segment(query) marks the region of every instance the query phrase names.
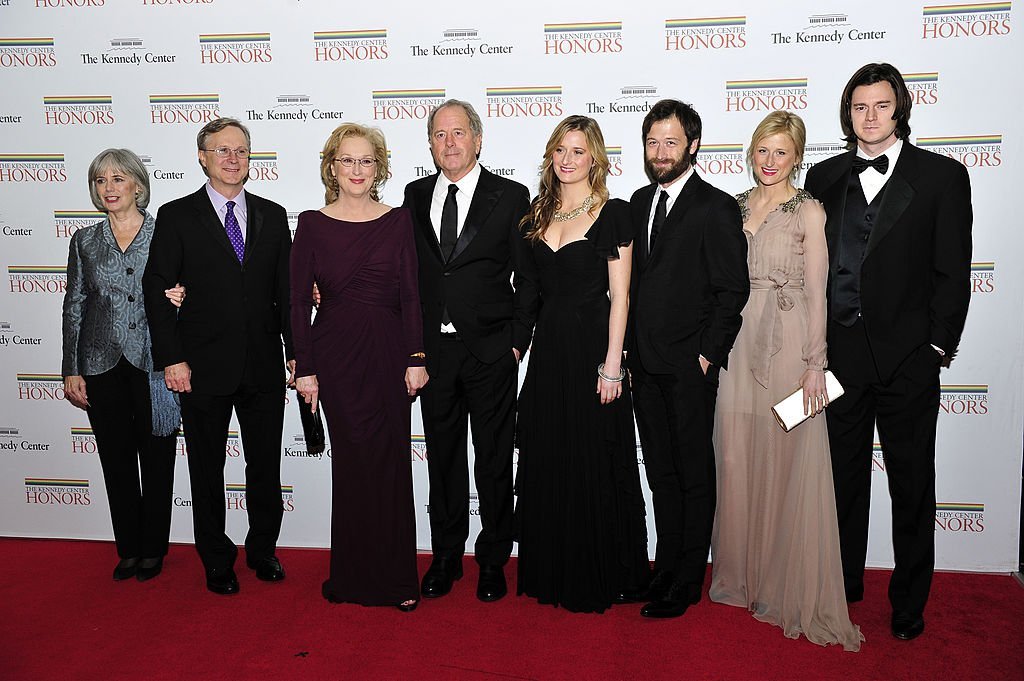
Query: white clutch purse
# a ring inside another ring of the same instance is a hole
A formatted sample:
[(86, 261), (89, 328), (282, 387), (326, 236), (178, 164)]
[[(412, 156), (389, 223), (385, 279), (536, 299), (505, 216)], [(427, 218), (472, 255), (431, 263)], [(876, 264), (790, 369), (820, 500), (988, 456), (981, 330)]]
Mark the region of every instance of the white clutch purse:
[[(772, 407), (772, 411), (781, 427), (787, 432), (789, 432), (809, 417), (804, 412), (802, 387), (798, 389)], [(824, 371), (827, 397), (830, 403), (842, 396), (845, 391), (831, 371)]]

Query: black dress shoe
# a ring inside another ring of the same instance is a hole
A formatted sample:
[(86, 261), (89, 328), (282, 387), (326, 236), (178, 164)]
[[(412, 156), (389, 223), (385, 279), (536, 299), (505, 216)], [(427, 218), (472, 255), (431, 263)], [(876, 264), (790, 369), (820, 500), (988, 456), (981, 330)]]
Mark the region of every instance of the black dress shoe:
[(279, 561), (276, 557), (273, 556), (251, 561), (247, 559), (247, 566), (256, 572), (256, 577), (262, 581), (274, 582), (285, 579), (285, 573)]
[(113, 572), (113, 580), (120, 581), (128, 579), (136, 575), (139, 559), (137, 558), (126, 558), (119, 561)]
[(403, 602), (396, 605), (397, 609), (401, 611), (406, 613), (414, 611), (417, 607), (419, 602), (418, 600), (413, 600), (408, 603)]
[(421, 588), (422, 596), (429, 598), (435, 598), (443, 596), (450, 592), (453, 583), (463, 576), (462, 556), (456, 557), (435, 557), (423, 578)]
[(477, 590), (477, 598), (484, 602), (491, 602), (496, 601), (504, 597), (507, 593), (507, 584), (502, 566), (485, 565), (481, 565)]
[(237, 594), (239, 590), (239, 584), (234, 571), (231, 567), (227, 568), (217, 568), (211, 569), (206, 572), (208, 590), (214, 593), (225, 595)]
[(689, 606), (699, 601), (700, 597), (700, 588), (691, 588), (687, 585), (679, 584), (673, 584), (662, 598), (649, 603), (640, 610), (643, 617), (660, 619), (680, 617), (685, 613)]
[(142, 583), (157, 576), (162, 572), (163, 557), (145, 558), (140, 561), (136, 573), (136, 579)]
[(613, 604), (625, 604), (636, 603), (648, 600), (648, 588), (635, 588), (633, 589), (624, 589), (617, 592), (613, 595), (612, 600)]
[(925, 624), (922, 616), (915, 617), (898, 615), (894, 614), (892, 620), (892, 632), (895, 638), (908, 641), (917, 637), (923, 632)]

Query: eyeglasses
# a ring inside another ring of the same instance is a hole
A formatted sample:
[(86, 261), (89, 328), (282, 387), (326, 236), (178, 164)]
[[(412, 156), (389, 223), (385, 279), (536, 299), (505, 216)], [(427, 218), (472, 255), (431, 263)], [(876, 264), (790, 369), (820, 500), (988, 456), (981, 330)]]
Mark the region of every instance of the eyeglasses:
[(244, 148), (231, 149), (231, 148), (222, 146), (212, 149), (203, 149), (203, 151), (214, 153), (219, 158), (226, 158), (233, 155), (240, 159), (244, 159), (249, 157), (250, 151)]
[(373, 158), (362, 158), (358, 159), (350, 157), (342, 157), (340, 158), (335, 158), (334, 161), (339, 162), (346, 168), (353, 168), (357, 163), (363, 168), (371, 168), (378, 162)]

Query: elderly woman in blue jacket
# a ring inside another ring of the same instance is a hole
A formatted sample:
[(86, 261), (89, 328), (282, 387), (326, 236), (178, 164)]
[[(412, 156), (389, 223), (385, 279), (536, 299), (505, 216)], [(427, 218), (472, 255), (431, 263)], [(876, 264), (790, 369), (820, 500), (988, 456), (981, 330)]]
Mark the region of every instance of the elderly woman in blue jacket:
[[(150, 382), (153, 369), (149, 332), (144, 310), (141, 280), (149, 254), (155, 220), (146, 210), (150, 196), (149, 176), (139, 156), (126, 149), (106, 149), (93, 160), (87, 173), (92, 203), (107, 215), (104, 220), (76, 232), (71, 239), (67, 271), (67, 288), (63, 306), (63, 355), (62, 372), (67, 400), (86, 411), (96, 440), (108, 499), (119, 560), (112, 577), (119, 581), (135, 576), (141, 582), (159, 575), (167, 550), (170, 529), (177, 414), (172, 396), (150, 391), (165, 390), (162, 379)], [(166, 291), (169, 299), (179, 306), (186, 293), (181, 286)]]

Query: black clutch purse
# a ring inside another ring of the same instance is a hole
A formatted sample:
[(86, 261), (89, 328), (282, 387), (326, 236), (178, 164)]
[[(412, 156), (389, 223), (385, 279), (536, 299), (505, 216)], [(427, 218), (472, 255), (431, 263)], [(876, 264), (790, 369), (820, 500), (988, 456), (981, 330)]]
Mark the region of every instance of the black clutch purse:
[(325, 432), (319, 403), (315, 412), (311, 412), (308, 404), (296, 393), (305, 443), (307, 452), (311, 454), (321, 454), (325, 449)]

